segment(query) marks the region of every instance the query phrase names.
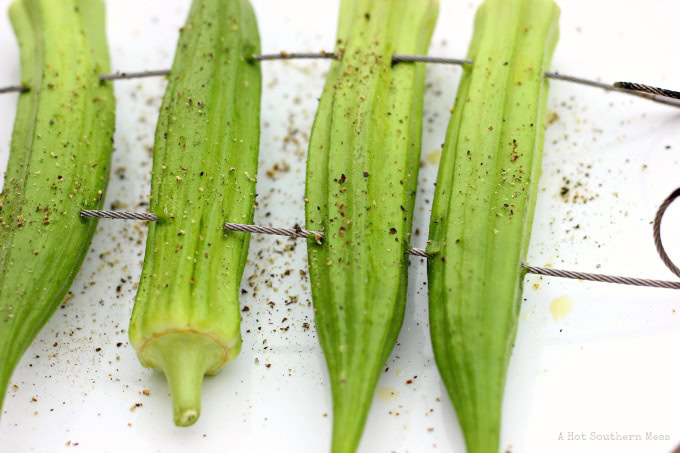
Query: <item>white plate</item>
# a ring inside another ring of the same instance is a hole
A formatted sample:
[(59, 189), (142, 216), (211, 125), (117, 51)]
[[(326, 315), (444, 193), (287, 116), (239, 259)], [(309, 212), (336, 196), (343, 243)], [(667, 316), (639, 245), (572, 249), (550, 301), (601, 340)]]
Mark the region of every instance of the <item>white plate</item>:
[[(240, 357), (204, 384), (202, 418), (191, 428), (177, 428), (172, 424), (170, 399), (163, 375), (141, 368), (127, 340), (127, 328), (142, 260), (146, 229), (138, 222), (102, 221), (88, 257), (71, 290), (75, 295), (66, 308), (58, 310), (25, 355), (13, 377), (0, 422), (0, 449), (9, 452), (80, 451), (95, 452), (146, 451), (322, 452), (328, 449), (331, 407), (327, 374), (315, 333), (308, 281), (299, 274), (306, 269), (305, 243), (266, 236), (253, 237), (245, 278), (255, 274), (256, 295), (247, 283), (240, 303), (251, 310), (243, 315), (243, 351)], [(680, 292), (528, 277), (518, 336), (509, 372), (501, 447), (515, 452), (669, 452), (680, 440), (680, 365)], [(549, 106), (560, 118), (547, 128), (544, 166), (529, 263), (577, 270), (665, 279), (673, 278), (654, 253), (650, 222), (659, 203), (679, 184), (680, 122), (677, 110), (622, 95), (556, 81), (552, 83)], [(463, 452), (461, 433), (433, 360), (428, 330), (425, 265), (421, 259), (411, 258), (409, 295), (402, 333), (379, 383), (359, 451), (366, 452)], [(573, 0), (562, 2), (561, 35), (552, 67), (565, 73), (611, 81), (621, 79), (678, 88), (677, 27), (680, 4), (671, 0), (642, 2)], [(263, 62), (262, 129), (256, 224), (288, 226), (303, 222), (304, 167), (307, 141), (328, 61)], [(122, 202), (135, 211), (148, 193), (155, 122), (164, 87), (162, 78), (115, 82), (117, 118), (113, 172), (105, 203)], [(178, 32), (190, 1), (118, 0), (108, 2), (108, 32), (113, 68), (123, 70), (168, 68), (172, 60)], [(338, 2), (323, 0), (255, 0), (264, 52), (332, 50)], [(436, 172), (434, 154), (443, 140), (461, 69), (429, 64), (421, 176), (414, 227), (420, 229), (414, 245), (424, 245)], [(444, 0), (430, 54), (460, 57), (465, 55), (477, 1)], [(0, 86), (20, 81), (17, 48), (5, 13), (10, 1), (0, 0)], [(6, 163), (17, 95), (0, 96), (0, 166)], [(670, 253), (680, 260), (680, 243), (676, 234), (680, 208), (673, 206), (663, 228)], [(580, 435), (641, 435), (643, 440), (569, 440), (569, 432)], [(553, 300), (568, 295), (572, 308), (555, 320), (550, 308)], [(565, 186), (588, 202), (565, 202), (559, 192)], [(644, 440), (648, 433), (667, 436), (668, 440)], [(277, 164), (286, 170), (266, 175)], [(285, 305), (295, 295), (297, 303)]]

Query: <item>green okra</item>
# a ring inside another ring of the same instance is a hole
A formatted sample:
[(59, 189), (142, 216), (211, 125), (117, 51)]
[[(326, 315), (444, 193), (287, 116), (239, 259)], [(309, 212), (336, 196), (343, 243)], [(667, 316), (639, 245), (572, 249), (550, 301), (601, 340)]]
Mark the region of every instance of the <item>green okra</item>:
[(475, 64), (464, 69), (443, 150), (433, 204), (428, 252), (434, 256), (428, 262), (430, 321), (433, 348), (439, 370), (458, 415), (469, 453), (493, 453), (498, 452), (502, 403), (507, 368), (517, 328), (524, 272), (520, 267), (528, 249), (542, 156), (548, 86), (543, 74), (548, 67), (558, 38), (558, 8), (552, 0), (485, 0), (478, 10), (468, 56)]
[(80, 220), (80, 209), (97, 209), (101, 207), (108, 180), (114, 126), (115, 104), (110, 82), (100, 82), (99, 75), (109, 71), (109, 58), (105, 33), (105, 10), (102, 0), (14, 0), (9, 9), (10, 19), (19, 43), (23, 83), (28, 89), (19, 98), (3, 190), (0, 196), (0, 407), (12, 373), (21, 356), (65, 296), (82, 263), (96, 228), (96, 220)]
[(256, 18), (248, 0), (194, 0), (186, 23), (181, 32), (174, 62), (159, 117), (154, 148), (150, 209), (160, 220), (149, 225), (143, 270), (128, 334), (142, 364), (165, 373), (173, 397), (174, 420), (177, 425), (188, 426), (195, 422), (200, 412), (200, 393), (203, 376), (217, 373), (226, 363), (238, 355), (241, 345), (238, 291), (248, 252), (249, 234), (223, 231), (224, 222), (252, 223), (259, 147), (261, 78), (259, 64), (250, 58), (260, 47)]
[(427, 51), (438, 13), (438, 2), (434, 0), (341, 0), (336, 52), (342, 57), (331, 64), (311, 134), (307, 167), (306, 200), (306, 228), (324, 232), (323, 244), (308, 240), (308, 255), (317, 330), (330, 375), (333, 404), (333, 434), (331, 450), (336, 453), (354, 451), (358, 445), (378, 377), (394, 345), (403, 320), (406, 291), (408, 258), (405, 253), (409, 243), (421, 144), (424, 73), (423, 64), (391, 64), (393, 54), (423, 54)]

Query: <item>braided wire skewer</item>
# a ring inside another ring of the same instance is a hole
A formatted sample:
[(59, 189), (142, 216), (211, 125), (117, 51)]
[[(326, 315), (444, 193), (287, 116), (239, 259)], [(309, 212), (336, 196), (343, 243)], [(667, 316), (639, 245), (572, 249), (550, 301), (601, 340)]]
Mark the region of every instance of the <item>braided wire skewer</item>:
[[(667, 281), (629, 277), (607, 275), (532, 266), (522, 263), (521, 266), (527, 273), (545, 276), (637, 286), (672, 289), (680, 289), (680, 281)], [(224, 223), (224, 230), (230, 231), (277, 235), (293, 238), (313, 238), (317, 243), (322, 244), (324, 236), (322, 232), (306, 230), (298, 226), (291, 228), (270, 227), (253, 225), (230, 223)], [(670, 196), (666, 198), (657, 211), (653, 224), (653, 231), (655, 246), (664, 264), (676, 275), (680, 278), (680, 270), (672, 261), (666, 252), (661, 239), (660, 229), (662, 219), (668, 207), (676, 198), (680, 197), (680, 188), (677, 188)], [(141, 213), (121, 211), (99, 210), (83, 210), (80, 215), (85, 218), (95, 218), (158, 221), (157, 215), (150, 213)], [(406, 251), (409, 255), (427, 258), (431, 258), (425, 249), (408, 247)]]
[(680, 92), (663, 88), (655, 87), (643, 84), (630, 82), (614, 82), (614, 87), (626, 90), (649, 94), (654, 95), (661, 96), (673, 99), (680, 99)]
[[(584, 85), (611, 91), (615, 91), (639, 97), (674, 107), (680, 107), (680, 93), (672, 90), (654, 87), (648, 85), (626, 82), (618, 82), (610, 84), (549, 71), (544, 73), (545, 77)], [(268, 54), (258, 54), (252, 55), (252, 59), (256, 61), (289, 60), (296, 59), (339, 59), (340, 55), (333, 52), (283, 52)], [(423, 55), (410, 55), (394, 54), (392, 64), (403, 62), (419, 62), (437, 64), (464, 65), (473, 65), (474, 61), (467, 59), (451, 58)], [(135, 72), (118, 72), (100, 75), (100, 80), (105, 81), (128, 79), (157, 76), (168, 76), (171, 71), (166, 69)], [(0, 93), (19, 92), (29, 91), (29, 88), (21, 85), (0, 87)]]

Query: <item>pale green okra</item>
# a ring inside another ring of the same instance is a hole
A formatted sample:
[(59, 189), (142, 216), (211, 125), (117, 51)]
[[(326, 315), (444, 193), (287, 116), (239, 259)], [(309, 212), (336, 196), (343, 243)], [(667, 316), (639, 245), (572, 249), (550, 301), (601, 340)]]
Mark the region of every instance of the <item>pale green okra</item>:
[(150, 224), (141, 279), (130, 324), (130, 339), (142, 364), (164, 372), (171, 390), (175, 424), (183, 426), (194, 424), (200, 414), (200, 393), (203, 375), (216, 373), (239, 353), (241, 345), (238, 291), (248, 252), (249, 234), (223, 231), (224, 222), (252, 223), (259, 144), (261, 80), (259, 64), (250, 58), (260, 47), (256, 19), (248, 0), (194, 0), (185, 25), (181, 31), (174, 62), (159, 117), (154, 148), (150, 209), (160, 220)]
[(65, 296), (82, 263), (96, 228), (96, 220), (80, 220), (80, 209), (97, 209), (101, 207), (108, 180), (114, 123), (115, 107), (111, 82), (100, 82), (99, 75), (109, 71), (109, 58), (105, 33), (105, 10), (102, 0), (14, 0), (9, 9), (10, 19), (19, 43), (23, 83), (29, 90), (19, 95), (8, 165), (0, 198), (0, 407), (13, 371), (21, 356)]
[(392, 65), (393, 54), (426, 54), (436, 20), (439, 3), (435, 0), (341, 0), (336, 52), (342, 57), (331, 64), (311, 134), (307, 167), (306, 198), (306, 224), (308, 229), (322, 231), (325, 237), (321, 245), (311, 238), (308, 242), (308, 256), (317, 331), (329, 370), (333, 400), (333, 434), (331, 450), (336, 453), (355, 451), (359, 442), (378, 378), (397, 338), (403, 319), (406, 291), (408, 258), (405, 252), (409, 243), (421, 144), (424, 65), (411, 63)]
[(431, 219), (428, 252), (434, 256), (428, 262), (430, 325), (434, 352), (439, 370), (458, 415), (469, 453), (497, 453), (499, 448), (501, 414), (506, 373), (517, 329), (524, 274), (521, 265), (527, 254), (539, 179), (545, 124), (548, 83), (543, 74), (548, 68), (558, 37), (558, 9), (553, 0), (486, 0), (478, 10), (468, 56), (475, 64), (464, 69), (442, 154)]

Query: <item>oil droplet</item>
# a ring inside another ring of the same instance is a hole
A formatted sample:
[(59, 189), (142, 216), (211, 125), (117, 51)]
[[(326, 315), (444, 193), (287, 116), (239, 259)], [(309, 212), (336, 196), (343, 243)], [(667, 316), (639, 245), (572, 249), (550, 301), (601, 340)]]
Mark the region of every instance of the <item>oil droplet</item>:
[(386, 387), (377, 387), (375, 394), (378, 399), (382, 401), (391, 401), (395, 399), (400, 396), (399, 392), (392, 388)]
[(550, 305), (550, 311), (555, 321), (561, 320), (571, 313), (572, 309), (573, 301), (569, 296), (563, 296), (553, 300)]
[(440, 161), (442, 153), (442, 149), (438, 149), (427, 154), (426, 159), (427, 162), (432, 165), (437, 165)]

